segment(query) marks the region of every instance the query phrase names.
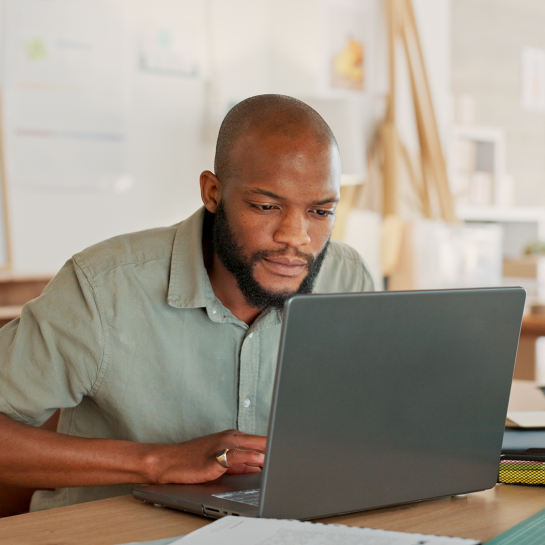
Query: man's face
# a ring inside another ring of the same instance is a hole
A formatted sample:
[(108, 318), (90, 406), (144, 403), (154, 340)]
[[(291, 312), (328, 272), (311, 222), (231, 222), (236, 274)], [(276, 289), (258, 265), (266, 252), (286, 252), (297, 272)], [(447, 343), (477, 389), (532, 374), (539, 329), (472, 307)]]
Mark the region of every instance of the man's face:
[[(236, 174), (222, 185), (221, 204), (216, 213), (215, 240), (216, 252), (223, 264), (237, 279), (239, 286), (252, 306), (263, 309), (269, 306), (281, 307), (284, 299), (293, 293), (310, 292), (322, 262), (334, 222), (334, 214), (339, 195), (340, 163), (337, 150), (329, 145), (318, 141), (310, 133), (295, 139), (277, 136), (261, 138), (251, 135), (240, 140), (235, 150)], [(244, 285), (251, 276), (249, 289), (258, 297), (253, 303)]]
[(220, 201), (213, 219), (213, 246), (216, 254), (226, 269), (233, 274), (241, 291), (249, 305), (262, 311), (272, 308), (282, 309), (285, 301), (290, 295), (311, 293), (316, 279), (326, 254), (328, 242), (316, 258), (301, 253), (297, 255), (307, 263), (307, 274), (295, 292), (270, 290), (263, 287), (254, 277), (254, 266), (263, 259), (274, 259), (277, 253), (265, 250), (256, 251), (248, 261), (241, 247), (233, 233), (226, 216), (223, 201)]

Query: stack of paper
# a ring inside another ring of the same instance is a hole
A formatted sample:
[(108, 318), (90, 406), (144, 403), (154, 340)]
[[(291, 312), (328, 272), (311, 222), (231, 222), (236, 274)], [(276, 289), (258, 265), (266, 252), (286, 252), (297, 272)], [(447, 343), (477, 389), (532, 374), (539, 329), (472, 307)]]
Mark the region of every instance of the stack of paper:
[(477, 545), (482, 542), (476, 540), (397, 532), (345, 526), (341, 525), (321, 524), (291, 520), (284, 520), (238, 517), (228, 516), (173, 542), (172, 545), (306, 545), (386, 545)]

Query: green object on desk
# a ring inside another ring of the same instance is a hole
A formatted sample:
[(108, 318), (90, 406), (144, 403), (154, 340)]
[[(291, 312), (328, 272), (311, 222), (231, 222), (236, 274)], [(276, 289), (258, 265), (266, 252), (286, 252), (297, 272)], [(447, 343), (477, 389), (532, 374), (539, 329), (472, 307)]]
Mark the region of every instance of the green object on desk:
[(499, 470), (499, 482), (511, 484), (545, 485), (545, 462), (541, 461), (501, 460)]
[(486, 543), (486, 545), (543, 545), (545, 537), (545, 509), (496, 537)]
[(185, 536), (179, 536), (172, 538), (168, 538), (157, 540), (142, 542), (134, 542), (123, 544), (126, 545), (167, 545)]

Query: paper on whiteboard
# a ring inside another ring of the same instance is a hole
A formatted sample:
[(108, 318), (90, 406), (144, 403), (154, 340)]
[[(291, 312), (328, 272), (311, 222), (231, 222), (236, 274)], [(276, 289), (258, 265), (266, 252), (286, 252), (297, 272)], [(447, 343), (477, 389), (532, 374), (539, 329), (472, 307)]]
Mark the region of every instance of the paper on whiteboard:
[(125, 43), (124, 0), (75, 1), (71, 0), (7, 0), (5, 4), (5, 96), (7, 163), (11, 183), (20, 186), (56, 187), (80, 189), (109, 186), (123, 173), (124, 130), (126, 110), (124, 59)]
[[(139, 62), (142, 70), (160, 74), (188, 77), (196, 77), (199, 72), (196, 33), (196, 26), (186, 23), (182, 31), (176, 31), (172, 23), (165, 22), (149, 23), (142, 31), (139, 48)], [(176, 20), (176, 26), (180, 27), (180, 22)]]
[(444, 537), (410, 533), (405, 533), (344, 526), (319, 524), (289, 520), (283, 520), (237, 517), (227, 516), (172, 543), (172, 545), (219, 545), (337, 545), (341, 543), (345, 545), (479, 545), (480, 541), (468, 539)]

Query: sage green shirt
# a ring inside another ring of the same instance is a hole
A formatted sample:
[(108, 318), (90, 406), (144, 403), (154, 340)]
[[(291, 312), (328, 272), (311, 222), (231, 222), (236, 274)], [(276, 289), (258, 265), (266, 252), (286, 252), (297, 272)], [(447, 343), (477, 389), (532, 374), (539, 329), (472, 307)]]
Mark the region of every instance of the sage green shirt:
[[(275, 309), (260, 315), (250, 327), (235, 317), (215, 296), (203, 263), (201, 238), (204, 213), (202, 209), (176, 226), (119, 236), (86, 249), (69, 260), (38, 298), (24, 305), (21, 317), (0, 329), (0, 411), (15, 420), (36, 426), (46, 421), (58, 407), (62, 409), (58, 432), (80, 437), (121, 439), (141, 442), (176, 443), (234, 427), (249, 434), (266, 435), (282, 317)], [(359, 254), (346, 245), (332, 241), (315, 286), (315, 292), (355, 292), (373, 290), (373, 282)], [(54, 491), (39, 491), (34, 494), (32, 510), (61, 506), (129, 493), (132, 486), (118, 486), (58, 489)]]

